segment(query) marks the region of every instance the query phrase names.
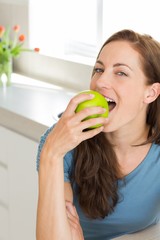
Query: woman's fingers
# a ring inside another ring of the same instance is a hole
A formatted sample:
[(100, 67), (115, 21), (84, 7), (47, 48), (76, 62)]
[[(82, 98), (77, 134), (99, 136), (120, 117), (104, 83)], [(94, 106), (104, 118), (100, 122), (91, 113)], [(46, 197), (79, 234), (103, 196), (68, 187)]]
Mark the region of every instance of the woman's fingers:
[[(88, 116), (95, 115), (103, 114), (105, 111), (105, 109), (101, 107), (92, 107), (84, 109), (82, 111), (75, 113), (75, 110), (78, 104), (83, 101), (91, 99), (94, 95), (86, 94), (79, 94), (71, 100), (67, 108), (53, 129), (50, 133), (47, 139), (48, 147), (53, 152), (49, 154), (51, 156), (55, 155), (63, 157), (67, 152), (74, 148), (83, 141), (87, 139), (91, 138), (103, 131), (103, 127), (94, 128), (92, 129), (92, 126), (98, 125), (102, 125), (103, 126), (107, 122), (106, 118), (102, 117), (98, 117), (85, 120)], [(83, 131), (87, 129), (91, 129), (91, 130), (87, 131)], [(52, 148), (49, 147), (52, 146)]]
[(77, 95), (71, 99), (68, 105), (64, 114), (67, 112), (68, 115), (71, 116), (73, 115), (73, 111), (74, 113), (76, 109), (78, 105), (78, 104), (84, 101), (93, 99), (94, 97), (94, 95), (92, 94), (79, 94)]
[[(80, 93), (82, 94), (77, 95), (71, 99), (61, 119), (63, 123), (69, 125), (67, 126), (76, 127), (78, 126), (78, 128), (81, 132), (82, 131), (85, 129), (95, 125), (98, 124), (104, 124), (104, 119), (96, 118), (92, 118), (96, 120), (88, 121), (86, 126), (86, 124), (80, 124), (84, 121), (83, 120), (93, 115), (99, 117), (106, 112), (106, 109), (102, 107), (98, 106), (94, 106), (86, 108), (76, 113), (75, 114), (76, 107), (77, 109), (78, 104), (84, 101), (94, 98), (94, 95), (92, 94), (85, 94)], [(83, 127), (84, 125), (84, 129)], [(93, 125), (92, 124), (93, 122)]]
[(68, 220), (70, 224), (73, 240), (84, 240), (83, 233), (81, 226), (80, 227), (79, 217), (77, 213), (76, 209), (72, 204), (71, 202), (66, 202), (66, 211), (68, 219)]
[[(66, 204), (66, 208), (72, 215), (75, 215), (75, 208), (73, 205), (70, 201), (65, 201)], [(80, 218), (78, 217), (78, 218)], [(78, 216), (78, 215), (77, 215)]]
[(82, 110), (76, 113), (76, 118), (80, 120), (80, 121), (86, 118), (87, 117), (94, 115), (101, 115), (105, 113), (106, 111), (106, 109), (99, 106), (91, 106), (93, 107), (89, 107)]
[[(102, 116), (101, 116), (104, 112), (105, 114), (106, 109), (105, 109), (101, 107), (90, 107), (85, 109), (84, 109), (77, 113), (74, 113), (74, 115), (69, 117), (64, 115), (60, 120), (63, 121), (63, 124), (66, 124), (66, 127), (76, 127), (81, 131), (82, 131), (87, 128), (91, 127), (98, 124), (102, 124), (102, 125), (107, 122), (106, 118)], [(94, 117), (89, 119), (85, 119), (87, 118), (94, 115)]]
[(71, 202), (67, 202), (66, 200), (66, 205), (67, 215), (68, 217), (72, 222), (75, 227), (80, 226), (78, 213), (77, 213), (76, 209)]

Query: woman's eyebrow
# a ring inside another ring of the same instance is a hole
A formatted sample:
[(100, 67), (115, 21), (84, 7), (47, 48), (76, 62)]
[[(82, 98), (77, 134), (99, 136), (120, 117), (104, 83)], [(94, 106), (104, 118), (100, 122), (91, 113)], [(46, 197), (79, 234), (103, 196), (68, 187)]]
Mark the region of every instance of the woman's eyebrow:
[[(128, 65), (124, 63), (117, 63), (112, 66), (115, 67), (124, 66), (128, 68), (132, 71), (134, 70)], [(104, 66), (104, 64), (101, 60), (98, 60), (95, 62), (101, 65)]]
[(99, 60), (98, 60), (95, 62), (104, 66), (103, 62)]
[(123, 63), (117, 63), (112, 66), (115, 67), (124, 66), (128, 68), (132, 71), (134, 70), (128, 65)]

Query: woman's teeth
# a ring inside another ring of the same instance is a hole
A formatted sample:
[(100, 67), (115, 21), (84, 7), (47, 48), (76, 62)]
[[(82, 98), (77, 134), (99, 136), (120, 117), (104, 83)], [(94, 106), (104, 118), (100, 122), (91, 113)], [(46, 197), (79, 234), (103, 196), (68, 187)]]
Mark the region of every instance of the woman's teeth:
[(106, 99), (108, 103), (109, 107), (109, 111), (113, 110), (116, 105), (115, 101), (113, 99), (106, 97)]
[(107, 102), (115, 102), (113, 99), (106, 97)]

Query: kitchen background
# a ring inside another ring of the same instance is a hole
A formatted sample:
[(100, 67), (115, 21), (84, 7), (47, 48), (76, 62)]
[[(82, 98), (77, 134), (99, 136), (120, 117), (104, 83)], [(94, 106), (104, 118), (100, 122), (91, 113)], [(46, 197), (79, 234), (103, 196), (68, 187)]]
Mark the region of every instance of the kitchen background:
[[(35, 235), (38, 186), (38, 175), (36, 171), (36, 157), (39, 139), (46, 129), (57, 121), (59, 113), (63, 112), (68, 102), (74, 94), (81, 90), (89, 89), (89, 81), (96, 55), (100, 46), (107, 37), (112, 33), (123, 28), (130, 28), (150, 34), (160, 40), (159, 17), (158, 0), (154, 0), (150, 1), (146, 0), (132, 2), (124, 0), (120, 1), (116, 0), (80, 0), (57, 0), (0, 0), (0, 25), (8, 26), (13, 26), (18, 23), (21, 27), (21, 30), (26, 36), (25, 46), (33, 46), (41, 49), (39, 54), (29, 53), (23, 53), (18, 59), (14, 60), (12, 82), (12, 86), (5, 88), (0, 88), (0, 240), (32, 240), (36, 239)], [(66, 33), (62, 33), (68, 29), (67, 44), (67, 56), (63, 57), (53, 56), (52, 49), (56, 42), (60, 42), (54, 38), (60, 33), (60, 39), (66, 38)], [(75, 11), (76, 3), (80, 9), (78, 14), (80, 21), (77, 21)], [(67, 22), (68, 26), (66, 29), (65, 24), (60, 24), (59, 19)], [(47, 14), (50, 10), (48, 9), (53, 9), (53, 14), (49, 15), (47, 21)], [(72, 34), (77, 36), (73, 36), (70, 43), (68, 40)], [(50, 50), (47, 53), (46, 44)], [(83, 36), (81, 42), (77, 40)], [(76, 48), (80, 50), (74, 54)], [(72, 56), (68, 55), (71, 50)], [(90, 35), (90, 40), (86, 37)]]

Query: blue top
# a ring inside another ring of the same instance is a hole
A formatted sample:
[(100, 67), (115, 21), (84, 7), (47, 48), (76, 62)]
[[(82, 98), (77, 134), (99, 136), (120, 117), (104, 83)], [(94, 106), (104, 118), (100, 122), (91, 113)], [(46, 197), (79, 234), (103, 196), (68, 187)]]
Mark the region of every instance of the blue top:
[[(143, 229), (158, 222), (160, 218), (160, 145), (152, 144), (152, 145), (147, 155), (140, 165), (129, 174), (125, 177), (125, 181), (120, 180), (118, 181), (119, 195), (119, 201), (115, 208), (113, 213), (101, 220), (101, 219), (92, 220), (86, 217), (79, 205), (77, 196), (74, 192), (74, 203), (80, 218), (80, 222), (84, 233), (85, 240), (105, 240), (110, 239), (126, 234), (132, 233)], [(74, 159), (73, 158), (73, 150), (65, 154), (64, 161), (64, 181), (70, 182), (70, 175)], [(46, 132), (41, 138), (38, 151), (37, 158), (37, 171), (39, 166), (40, 153), (46, 138), (48, 134), (52, 128), (49, 128)]]

